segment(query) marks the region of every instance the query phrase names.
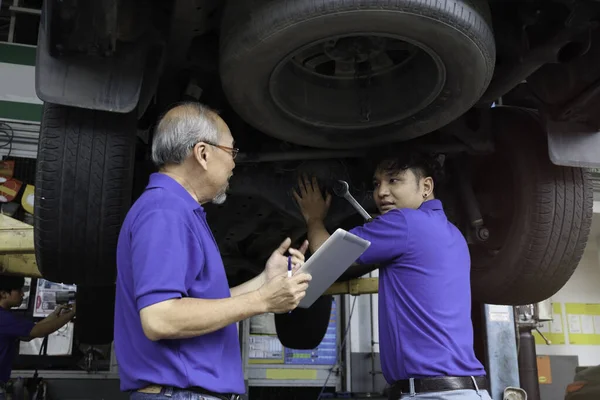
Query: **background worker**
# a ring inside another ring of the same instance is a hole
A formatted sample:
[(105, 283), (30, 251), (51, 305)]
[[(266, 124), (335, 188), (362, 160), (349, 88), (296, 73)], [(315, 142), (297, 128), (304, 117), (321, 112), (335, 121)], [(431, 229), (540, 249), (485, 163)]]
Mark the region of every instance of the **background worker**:
[(0, 276), (0, 400), (5, 400), (5, 386), (10, 378), (13, 363), (16, 356), (17, 341), (29, 341), (35, 338), (42, 338), (56, 331), (72, 320), (76, 312), (75, 304), (69, 311), (66, 306), (57, 306), (53, 313), (44, 319), (36, 323), (32, 320), (21, 316), (10, 310), (14, 307), (18, 307), (22, 303), (24, 295), (23, 291), (24, 283), (24, 278), (15, 276)]
[[(419, 398), (430, 400), (452, 399), (457, 400), (489, 400), (484, 368), (475, 356), (473, 346), (473, 330), (471, 317), (470, 257), (466, 241), (460, 231), (448, 221), (440, 200), (435, 198), (434, 191), (436, 164), (434, 160), (419, 154), (406, 152), (393, 157), (385, 157), (376, 169), (373, 180), (374, 199), (380, 215), (372, 221), (349, 231), (373, 243), (348, 271), (352, 276), (360, 276), (379, 266), (379, 338), (382, 372), (391, 387), (388, 398), (393, 399), (414, 395)], [(315, 252), (330, 236), (323, 222), (331, 201), (329, 193), (324, 198), (315, 178), (311, 181), (305, 177), (299, 181), (299, 193), (294, 193), (307, 224), (310, 249)]]
[(228, 183), (235, 165), (234, 159), (237, 154), (233, 138), (225, 122), (213, 111), (197, 103), (188, 103), (173, 108), (162, 117), (156, 129), (152, 146), (152, 159), (160, 171), (152, 175), (145, 191), (132, 207), (125, 220), (118, 240), (117, 263), (118, 268), (114, 339), (122, 390), (132, 392), (131, 399), (234, 399), (245, 392), (238, 332), (235, 323), (256, 315), (269, 312), (281, 313), (294, 309), (305, 295), (311, 276), (303, 273), (287, 278), (287, 251), (291, 255), (296, 269), (303, 263), (308, 242), (298, 250), (289, 248), (291, 241), (287, 238), (267, 261), (264, 272), (250, 281), (230, 289), (220, 253), (206, 220), (202, 204), (211, 202), (219, 204), (225, 202)]

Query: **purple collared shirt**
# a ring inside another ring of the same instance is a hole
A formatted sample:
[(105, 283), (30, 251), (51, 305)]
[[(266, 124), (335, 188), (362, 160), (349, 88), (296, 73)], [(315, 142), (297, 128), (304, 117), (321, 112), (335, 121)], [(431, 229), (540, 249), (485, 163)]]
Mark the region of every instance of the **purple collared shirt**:
[(119, 236), (117, 255), (118, 272), (116, 294), (114, 340), (116, 356), (119, 366), (121, 390), (125, 391), (138, 389), (153, 384), (184, 388), (196, 386), (219, 393), (245, 393), (242, 363), (237, 327), (233, 324), (217, 331), (193, 338), (151, 341), (143, 333), (139, 312), (143, 308), (166, 300), (186, 297), (208, 299), (230, 298), (230, 291), (223, 263), (216, 243), (207, 223), (204, 210), (179, 183), (164, 174), (156, 173), (151, 175), (147, 189), (129, 211)]
[(15, 312), (0, 307), (0, 383), (5, 383), (9, 380), (18, 345), (19, 338), (29, 336), (35, 324), (32, 320), (16, 314)]
[(448, 221), (439, 200), (425, 201), (419, 209), (394, 209), (376, 218), (371, 222), (350, 231), (356, 235), (370, 241), (371, 245), (357, 262), (363, 264), (381, 264), (379, 271), (379, 339), (383, 374), (388, 383), (410, 378), (445, 376), (485, 376), (484, 368), (475, 356), (473, 346), (473, 331), (471, 315), (470, 256), (466, 241), (458, 229)]

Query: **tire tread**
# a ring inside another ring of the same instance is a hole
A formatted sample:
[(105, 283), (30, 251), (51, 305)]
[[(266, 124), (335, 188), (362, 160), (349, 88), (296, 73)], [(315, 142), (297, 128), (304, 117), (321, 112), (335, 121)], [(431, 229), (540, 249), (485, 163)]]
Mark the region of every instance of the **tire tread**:
[(131, 194), (135, 141), (135, 120), (132, 114), (116, 114), (71, 108), (45, 103), (40, 138), (36, 181), (35, 206), (35, 242), (37, 263), (43, 275), (49, 280), (97, 286), (114, 283), (116, 267), (116, 243), (121, 224), (131, 203)]

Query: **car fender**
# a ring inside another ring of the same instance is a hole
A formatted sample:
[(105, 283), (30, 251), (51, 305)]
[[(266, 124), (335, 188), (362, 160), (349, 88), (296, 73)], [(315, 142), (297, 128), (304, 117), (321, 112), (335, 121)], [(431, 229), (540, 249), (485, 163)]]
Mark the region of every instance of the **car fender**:
[[(155, 89), (142, 89), (143, 83), (156, 87), (160, 70), (164, 62), (164, 43), (155, 35), (144, 35), (143, 40), (131, 43), (119, 43), (119, 49), (115, 55), (108, 57), (84, 54), (76, 54), (65, 56), (54, 56), (50, 53), (47, 33), (42, 19), (39, 32), (36, 58), (35, 85), (36, 94), (42, 101), (69, 106), (112, 112), (127, 113), (135, 109), (140, 102), (145, 108), (150, 99), (140, 99), (141, 92), (146, 97), (153, 96)], [(156, 56), (150, 57), (155, 61), (149, 62), (148, 54), (156, 54), (157, 48), (160, 54), (158, 63)], [(138, 114), (144, 111), (138, 109)]]

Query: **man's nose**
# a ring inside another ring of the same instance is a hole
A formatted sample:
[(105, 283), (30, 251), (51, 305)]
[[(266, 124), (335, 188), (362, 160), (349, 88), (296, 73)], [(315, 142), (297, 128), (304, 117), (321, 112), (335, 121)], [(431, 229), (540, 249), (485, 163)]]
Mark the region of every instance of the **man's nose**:
[(388, 189), (387, 185), (381, 184), (377, 189), (376, 193), (378, 197), (382, 198), (388, 195), (389, 193), (389, 187)]

